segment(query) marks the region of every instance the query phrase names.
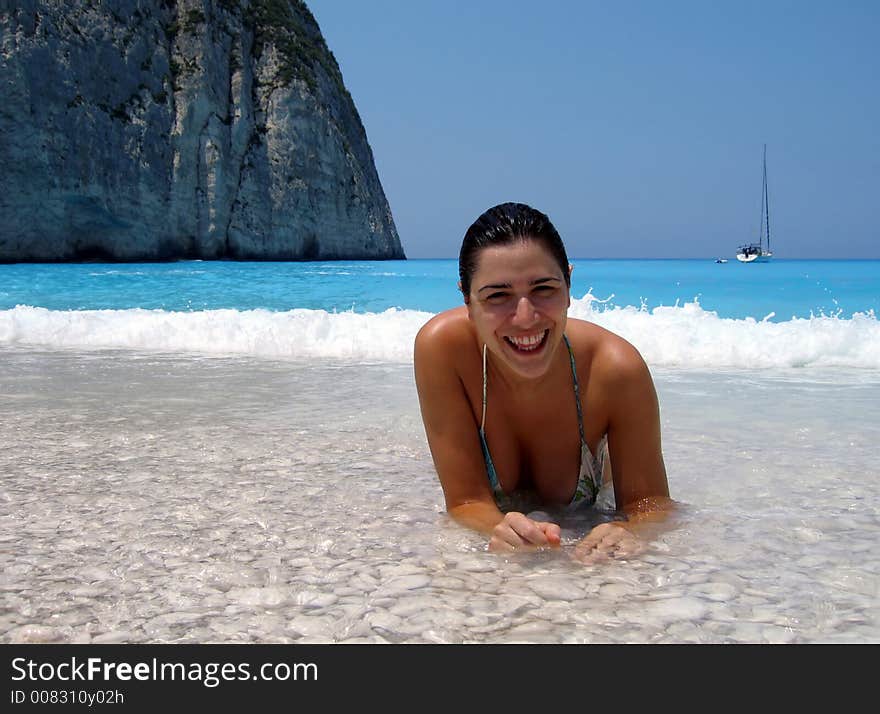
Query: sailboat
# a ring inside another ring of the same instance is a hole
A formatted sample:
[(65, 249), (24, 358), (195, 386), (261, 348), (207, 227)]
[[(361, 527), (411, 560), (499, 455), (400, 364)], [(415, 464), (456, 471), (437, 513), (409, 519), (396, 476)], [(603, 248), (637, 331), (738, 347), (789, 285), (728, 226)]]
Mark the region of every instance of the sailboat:
[(761, 217), (759, 225), (759, 241), (738, 247), (736, 256), (737, 260), (743, 263), (762, 262), (768, 262), (772, 255), (770, 247), (769, 200), (767, 177), (766, 144), (763, 151), (763, 176)]

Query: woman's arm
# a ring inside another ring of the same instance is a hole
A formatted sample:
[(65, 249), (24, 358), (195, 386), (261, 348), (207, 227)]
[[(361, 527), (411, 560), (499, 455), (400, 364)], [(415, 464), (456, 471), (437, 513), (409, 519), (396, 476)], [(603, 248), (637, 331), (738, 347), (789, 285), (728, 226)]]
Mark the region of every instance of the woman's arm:
[(649, 512), (664, 509), (669, 500), (668, 482), (662, 454), (659, 405), (654, 384), (647, 366), (636, 349), (621, 339), (604, 358), (611, 364), (604, 370), (608, 409), (608, 442), (617, 508), (636, 518)]
[(674, 525), (669, 517), (675, 508), (675, 502), (670, 499), (666, 472), (662, 454), (659, 404), (651, 375), (642, 357), (634, 347), (620, 338), (606, 341), (594, 364), (595, 374), (601, 379), (603, 400), (608, 414), (608, 443), (617, 509), (627, 514), (628, 520), (603, 524), (593, 529), (575, 548), (575, 558), (592, 559), (598, 557), (634, 555), (644, 549), (646, 540)]
[(503, 516), (494, 503), (485, 470), (485, 466), (479, 441), (478, 429), (465, 388), (455, 364), (456, 357), (469, 347), (454, 323), (455, 317), (442, 312), (421, 328), (416, 337), (414, 349), (414, 371), (422, 419), (433, 460), (445, 497), (447, 509), (451, 516), (464, 525), (484, 533), (490, 532)]
[(455, 364), (455, 359), (474, 350), (468, 335), (456, 329), (455, 316), (443, 312), (421, 328), (415, 340), (414, 355), (415, 378), (422, 418), (435, 467), (443, 489), (448, 513), (457, 523), (492, 537), (489, 544), (490, 550), (511, 550), (525, 546), (558, 545), (560, 528), (554, 524), (536, 522), (519, 513), (504, 514), (498, 509), (490, 488), (478, 433), (478, 427), (463, 383)]

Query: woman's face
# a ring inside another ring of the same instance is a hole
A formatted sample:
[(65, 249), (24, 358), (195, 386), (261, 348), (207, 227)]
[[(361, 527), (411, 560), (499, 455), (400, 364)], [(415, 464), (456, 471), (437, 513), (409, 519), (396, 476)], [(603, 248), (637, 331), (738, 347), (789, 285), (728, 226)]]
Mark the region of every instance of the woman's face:
[(511, 370), (522, 378), (542, 377), (549, 368), (565, 329), (570, 297), (565, 278), (555, 258), (539, 241), (527, 239), (506, 245), (484, 248), (478, 255), (476, 270), (472, 278), (467, 310), (481, 342)]

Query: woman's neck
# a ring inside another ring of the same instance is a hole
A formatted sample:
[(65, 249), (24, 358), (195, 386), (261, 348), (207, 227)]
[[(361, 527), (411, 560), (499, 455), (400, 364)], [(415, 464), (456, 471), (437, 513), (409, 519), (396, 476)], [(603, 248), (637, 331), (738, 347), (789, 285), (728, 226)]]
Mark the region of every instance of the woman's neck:
[(543, 390), (547, 387), (553, 385), (564, 377), (568, 381), (570, 372), (570, 358), (563, 339), (556, 346), (549, 368), (543, 375), (536, 377), (524, 377), (513, 370), (502, 360), (495, 356), (490, 351), (487, 356), (487, 369), (490, 379), (494, 378), (507, 391), (514, 396), (524, 396)]

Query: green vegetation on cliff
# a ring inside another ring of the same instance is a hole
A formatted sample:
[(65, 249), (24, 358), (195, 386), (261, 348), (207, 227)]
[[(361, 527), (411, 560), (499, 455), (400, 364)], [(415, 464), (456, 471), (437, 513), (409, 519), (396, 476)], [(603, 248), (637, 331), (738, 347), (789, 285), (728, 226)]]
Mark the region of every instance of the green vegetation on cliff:
[(334, 57), (319, 32), (316, 21), (302, 0), (251, 0), (248, 10), (249, 19), (254, 29), (255, 43), (254, 52), (259, 58), (266, 44), (273, 44), (279, 54), (281, 63), (278, 80), (286, 87), (294, 79), (303, 80), (313, 92), (317, 89), (316, 67), (320, 66), (342, 94), (348, 95)]

